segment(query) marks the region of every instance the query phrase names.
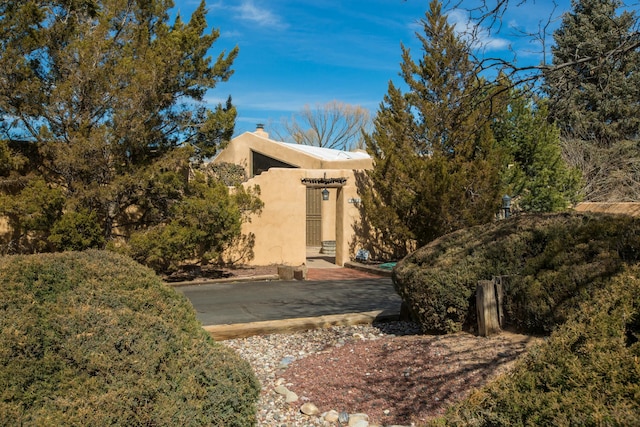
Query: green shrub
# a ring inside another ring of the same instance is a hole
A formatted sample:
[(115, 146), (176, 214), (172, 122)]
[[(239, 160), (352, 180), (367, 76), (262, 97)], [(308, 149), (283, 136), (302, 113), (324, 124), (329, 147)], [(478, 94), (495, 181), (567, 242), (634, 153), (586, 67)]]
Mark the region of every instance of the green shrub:
[[(187, 195), (171, 207), (172, 216), (169, 221), (133, 233), (125, 246), (119, 250), (141, 263), (152, 268), (158, 273), (170, 273), (178, 270), (181, 265), (194, 262), (204, 265), (213, 262), (223, 264), (222, 256), (224, 252), (242, 240), (242, 223), (250, 221), (250, 215), (260, 213), (263, 206), (262, 202), (258, 197), (260, 193), (259, 187), (246, 189), (240, 185), (231, 192), (222, 182), (213, 180), (201, 173), (197, 173), (189, 183)], [(250, 258), (253, 254), (252, 239), (243, 240), (250, 246), (245, 253)]]
[(56, 249), (61, 251), (72, 250), (78, 251), (93, 248), (99, 248), (103, 246), (105, 241), (102, 228), (96, 213), (81, 208), (79, 211), (73, 211), (65, 212), (59, 220), (55, 222), (48, 237), (48, 241), (54, 245)]
[(542, 215), (523, 215), (481, 226), (462, 230), (445, 236), (418, 250), (398, 263), (394, 272), (394, 282), (396, 289), (425, 331), (441, 333), (453, 332), (476, 324), (475, 291), (478, 280), (490, 279), (495, 276), (508, 276), (505, 292), (505, 319), (508, 324), (523, 331), (548, 333), (557, 325), (563, 323), (583, 299), (602, 286), (625, 265), (637, 262), (640, 258), (640, 219), (619, 215), (563, 213)]
[(533, 349), (520, 361), (509, 375), (501, 377), (448, 411), (444, 417), (432, 421), (430, 425), (471, 426), (564, 426), (569, 425), (592, 426), (623, 426), (640, 425), (640, 267), (634, 266), (608, 279), (592, 296), (585, 299), (567, 321), (556, 330), (545, 343)]
[(103, 250), (0, 258), (0, 425), (194, 425), (247, 426), (255, 424), (255, 404), (259, 391), (259, 385), (249, 365), (229, 349), (213, 342), (199, 325), (192, 307), (184, 297), (162, 283), (153, 272), (123, 256)]

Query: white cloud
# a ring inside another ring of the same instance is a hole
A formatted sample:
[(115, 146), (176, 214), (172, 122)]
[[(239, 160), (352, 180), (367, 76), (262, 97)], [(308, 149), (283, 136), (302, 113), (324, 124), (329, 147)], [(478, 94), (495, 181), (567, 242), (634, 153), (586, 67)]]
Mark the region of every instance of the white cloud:
[(244, 34), (243, 33), (239, 31), (234, 29), (235, 30), (223, 31), (221, 33), (221, 37), (225, 39), (234, 40), (236, 41), (242, 38)]
[(507, 50), (511, 42), (504, 38), (494, 36), (489, 29), (480, 26), (470, 21), (466, 11), (459, 9), (454, 9), (448, 13), (448, 21), (455, 26), (455, 30), (462, 38), (472, 42), (472, 46), (476, 49), (482, 49), (488, 51)]
[[(486, 51), (497, 51), (509, 49), (511, 41), (505, 38), (496, 36), (488, 29), (478, 25), (470, 20), (468, 12), (462, 9), (453, 9), (446, 12), (448, 21), (450, 25), (454, 26), (454, 30), (457, 35), (464, 40), (469, 41), (474, 49)], [(412, 33), (424, 34), (424, 30), (422, 21), (413, 21), (408, 26)]]
[(262, 27), (268, 27), (282, 29), (289, 27), (282, 19), (270, 10), (256, 6), (252, 0), (243, 0), (240, 5), (234, 8), (240, 19)]

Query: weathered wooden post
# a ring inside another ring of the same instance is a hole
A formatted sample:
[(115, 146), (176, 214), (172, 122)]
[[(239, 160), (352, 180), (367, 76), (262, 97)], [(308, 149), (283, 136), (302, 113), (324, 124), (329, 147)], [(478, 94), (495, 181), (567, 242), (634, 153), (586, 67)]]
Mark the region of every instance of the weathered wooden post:
[(498, 299), (496, 295), (496, 288), (494, 280), (482, 280), (478, 282), (476, 290), (476, 300), (478, 323), (478, 334), (481, 336), (487, 336), (501, 332), (500, 331), (500, 327), (499, 310)]

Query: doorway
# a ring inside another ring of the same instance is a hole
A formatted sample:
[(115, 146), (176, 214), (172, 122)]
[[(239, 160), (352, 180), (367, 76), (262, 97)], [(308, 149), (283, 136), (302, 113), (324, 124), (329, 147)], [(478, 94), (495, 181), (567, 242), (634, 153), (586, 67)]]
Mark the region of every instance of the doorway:
[(322, 197), (321, 188), (316, 188), (306, 187), (306, 244), (307, 248), (314, 247), (320, 247), (322, 240)]
[[(327, 226), (327, 221), (332, 224), (331, 218), (327, 216), (327, 209), (331, 210), (330, 202), (323, 200), (322, 195), (323, 188), (311, 187), (307, 187), (306, 192), (306, 252), (307, 266), (311, 268), (335, 268), (335, 241), (323, 241), (326, 237), (323, 233), (323, 226)], [(326, 246), (332, 243), (333, 245), (332, 250)], [(323, 209), (325, 216), (323, 217)]]

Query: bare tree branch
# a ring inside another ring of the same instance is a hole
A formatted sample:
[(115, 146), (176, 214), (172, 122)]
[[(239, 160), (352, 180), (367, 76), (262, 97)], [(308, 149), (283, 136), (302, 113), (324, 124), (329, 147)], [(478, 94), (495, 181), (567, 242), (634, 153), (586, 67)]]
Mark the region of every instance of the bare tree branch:
[[(473, 49), (472, 55), (479, 66), (479, 72), (483, 73), (492, 72), (501, 72), (511, 80), (515, 86), (528, 85), (534, 85), (542, 79), (542, 72), (553, 72), (583, 64), (612, 60), (613, 58), (620, 57), (640, 48), (639, 31), (640, 23), (637, 17), (634, 26), (636, 31), (629, 37), (621, 39), (619, 45), (598, 56), (577, 57), (573, 60), (558, 64), (551, 64), (548, 56), (549, 40), (553, 35), (550, 29), (555, 22), (562, 17), (557, 2), (553, 1), (553, 9), (545, 20), (539, 21), (537, 32), (528, 32), (522, 29), (512, 28), (509, 36), (527, 38), (539, 45), (539, 49), (531, 52), (540, 54), (541, 60), (539, 64), (523, 65), (518, 65), (518, 52), (511, 48), (512, 58), (486, 56), (486, 45), (483, 45), (481, 36), (499, 34), (503, 29), (503, 19), (507, 10), (536, 2), (536, 0), (482, 0), (470, 2), (463, 0), (447, 1), (445, 10), (463, 10), (468, 14), (467, 27), (464, 34), (469, 44)], [(638, 6), (640, 2), (636, 1), (621, 4), (628, 9)]]
[(289, 120), (284, 120), (282, 124), (283, 131), (275, 130), (274, 132), (277, 137), (283, 140), (300, 144), (344, 150), (350, 150), (363, 147), (362, 131), (370, 125), (370, 114), (368, 110), (362, 107), (348, 104), (338, 101), (333, 101), (323, 105), (318, 104), (313, 108), (307, 105)]

